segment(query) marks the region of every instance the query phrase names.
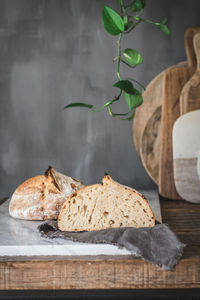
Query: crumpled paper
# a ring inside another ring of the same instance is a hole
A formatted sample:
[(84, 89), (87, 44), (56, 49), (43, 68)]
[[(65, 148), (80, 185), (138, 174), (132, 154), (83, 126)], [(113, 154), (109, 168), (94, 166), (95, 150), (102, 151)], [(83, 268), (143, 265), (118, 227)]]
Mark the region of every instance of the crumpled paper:
[(38, 226), (38, 229), (42, 236), (48, 238), (60, 238), (74, 241), (75, 242), (94, 243), (99, 244), (103, 243), (115, 245), (119, 247), (123, 247), (130, 251), (133, 256), (139, 258), (146, 260), (165, 270), (172, 270), (173, 268), (181, 257), (183, 252), (184, 244), (180, 242), (176, 235), (172, 231), (167, 224), (159, 224), (149, 228), (134, 228), (130, 227), (122, 228), (112, 228), (98, 231), (82, 232), (63, 232), (58, 229), (56, 220), (51, 220), (45, 222)]

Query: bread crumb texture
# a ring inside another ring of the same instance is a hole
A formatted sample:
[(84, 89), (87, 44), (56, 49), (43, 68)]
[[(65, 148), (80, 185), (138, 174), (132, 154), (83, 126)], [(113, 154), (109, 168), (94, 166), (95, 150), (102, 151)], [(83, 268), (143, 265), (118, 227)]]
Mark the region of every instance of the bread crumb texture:
[(133, 227), (137, 228), (142, 227), (151, 227), (155, 225), (155, 217), (145, 197), (133, 189), (122, 185), (114, 181), (109, 175), (105, 175), (102, 180), (103, 184), (95, 184), (90, 186), (84, 187), (68, 198), (62, 207), (58, 219), (58, 226), (61, 231), (87, 231), (100, 230), (109, 228), (128, 227)]

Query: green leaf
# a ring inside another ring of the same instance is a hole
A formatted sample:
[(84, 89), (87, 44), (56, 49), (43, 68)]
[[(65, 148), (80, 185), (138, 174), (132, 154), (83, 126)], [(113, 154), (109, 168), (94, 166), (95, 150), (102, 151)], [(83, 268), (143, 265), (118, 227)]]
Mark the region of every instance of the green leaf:
[(130, 81), (126, 80), (121, 80), (117, 82), (112, 86), (119, 88), (125, 92), (129, 94), (134, 94), (135, 92), (135, 90), (132, 83)]
[(161, 24), (165, 25), (167, 22), (167, 18), (164, 18), (161, 22)]
[(143, 10), (146, 4), (146, 1), (144, 0), (133, 0), (133, 2), (131, 4), (131, 11), (134, 12), (135, 12)]
[(132, 109), (137, 107), (141, 105), (143, 101), (143, 98), (141, 94), (138, 90), (134, 89), (135, 93), (133, 94), (131, 94), (125, 93), (125, 100), (128, 105), (129, 109), (132, 110)]
[(94, 105), (82, 103), (72, 103), (68, 105), (63, 108), (65, 109), (73, 107), (83, 107), (91, 109), (93, 106)]
[(162, 24), (160, 24), (159, 27), (160, 30), (164, 33), (168, 35), (170, 34), (170, 30), (169, 29), (166, 25)]
[(124, 25), (128, 24), (128, 16), (126, 14), (123, 18)]
[(137, 65), (142, 64), (143, 60), (142, 56), (137, 50), (128, 48), (124, 50), (123, 54), (127, 62), (132, 66), (133, 66)]
[(127, 78), (127, 79), (132, 81), (136, 83), (141, 87), (143, 93), (145, 91), (145, 87), (140, 83), (136, 80), (132, 78)]
[(119, 14), (114, 10), (107, 6), (104, 6), (102, 14), (102, 19), (103, 25), (105, 29), (109, 34), (113, 35), (117, 35), (122, 32), (124, 31), (124, 24), (123, 20)]

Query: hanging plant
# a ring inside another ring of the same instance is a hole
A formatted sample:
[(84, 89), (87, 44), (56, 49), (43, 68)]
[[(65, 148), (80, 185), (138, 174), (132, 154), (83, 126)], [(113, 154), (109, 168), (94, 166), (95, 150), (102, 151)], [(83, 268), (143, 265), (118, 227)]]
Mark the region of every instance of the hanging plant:
[[(113, 86), (119, 89), (118, 95), (113, 98), (105, 103), (102, 107), (95, 109), (92, 104), (81, 103), (79, 102), (69, 104), (63, 108), (65, 109), (75, 107), (82, 107), (90, 109), (93, 112), (98, 112), (106, 108), (109, 112), (110, 116), (119, 118), (123, 120), (131, 120), (134, 116), (135, 108), (141, 105), (143, 101), (142, 93), (145, 89), (143, 85), (136, 80), (132, 78), (128, 78), (122, 79), (120, 73), (120, 64), (122, 63), (131, 68), (134, 68), (143, 63), (143, 59), (141, 53), (134, 49), (128, 48), (121, 52), (121, 40), (124, 34), (128, 34), (133, 30), (141, 23), (149, 23), (154, 25), (165, 34), (169, 35), (170, 31), (166, 24), (168, 19), (164, 18), (161, 22), (154, 22), (150, 20), (142, 18), (143, 11), (146, 4), (145, 0), (133, 0), (125, 5), (123, 0), (119, 0), (120, 8), (120, 14), (108, 6), (104, 6), (102, 13), (102, 22), (105, 29), (109, 34), (114, 36), (118, 36), (117, 45), (117, 51), (118, 55), (112, 60), (117, 63), (116, 73), (118, 81), (114, 83)], [(116, 102), (121, 100), (121, 99), (125, 100), (128, 110), (126, 113), (115, 113), (111, 110), (111, 106)], [(124, 98), (121, 97), (124, 95)]]

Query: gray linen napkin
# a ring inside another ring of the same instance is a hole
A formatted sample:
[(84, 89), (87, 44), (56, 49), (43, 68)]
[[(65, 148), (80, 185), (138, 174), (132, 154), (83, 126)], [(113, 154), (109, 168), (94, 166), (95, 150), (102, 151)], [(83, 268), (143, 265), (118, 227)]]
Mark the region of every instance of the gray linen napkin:
[(37, 227), (43, 237), (52, 238), (60, 238), (70, 240), (77, 242), (92, 243), (105, 243), (115, 245), (119, 247), (124, 247), (132, 253), (136, 257), (149, 261), (157, 266), (167, 270), (171, 270), (182, 256), (184, 244), (180, 242), (176, 236), (167, 224), (159, 224), (149, 228), (132, 228), (128, 227), (124, 228), (114, 228), (97, 231), (85, 232), (63, 232), (58, 229), (56, 220), (51, 220), (43, 223)]

